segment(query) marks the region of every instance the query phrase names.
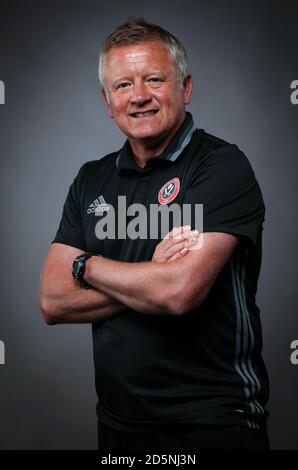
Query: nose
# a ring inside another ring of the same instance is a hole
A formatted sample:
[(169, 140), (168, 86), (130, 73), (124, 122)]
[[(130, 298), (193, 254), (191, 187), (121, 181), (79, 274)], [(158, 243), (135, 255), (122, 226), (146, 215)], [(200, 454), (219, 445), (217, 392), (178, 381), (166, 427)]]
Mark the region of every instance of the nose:
[(151, 98), (149, 90), (143, 82), (138, 82), (134, 84), (132, 93), (131, 98), (131, 104), (139, 107), (150, 102)]

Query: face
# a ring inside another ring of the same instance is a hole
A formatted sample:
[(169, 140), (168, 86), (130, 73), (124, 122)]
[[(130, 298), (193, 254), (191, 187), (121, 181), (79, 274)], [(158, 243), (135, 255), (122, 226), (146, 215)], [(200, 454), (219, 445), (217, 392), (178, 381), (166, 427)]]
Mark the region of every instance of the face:
[(178, 81), (176, 67), (170, 54), (161, 42), (155, 41), (131, 45), (114, 47), (108, 51), (104, 64), (104, 75), (106, 92), (103, 92), (110, 116), (115, 119), (118, 126), (128, 138), (134, 150), (142, 146), (158, 146), (169, 142), (182, 123), (185, 117), (185, 105), (189, 103), (192, 85), (190, 76), (188, 76), (182, 89)]

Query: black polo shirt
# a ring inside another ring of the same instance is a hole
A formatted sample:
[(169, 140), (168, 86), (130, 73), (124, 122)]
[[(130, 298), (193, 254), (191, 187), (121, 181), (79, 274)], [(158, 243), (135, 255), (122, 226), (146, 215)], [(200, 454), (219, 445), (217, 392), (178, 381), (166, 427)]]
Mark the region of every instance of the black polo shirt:
[[(265, 209), (260, 189), (248, 160), (237, 146), (195, 128), (191, 115), (187, 113), (186, 120), (160, 157), (149, 160), (144, 168), (138, 167), (127, 140), (122, 149), (99, 160), (88, 162), (83, 165), (69, 190), (58, 231), (53, 242), (66, 244), (116, 260), (131, 262), (150, 261), (160, 238), (124, 238), (123, 229), (134, 217), (125, 215), (122, 207), (119, 218), (117, 212), (119, 201), (118, 196), (123, 196), (128, 207), (132, 204), (141, 204), (148, 209), (148, 222), (150, 223), (149, 207), (153, 204), (192, 204), (203, 204), (203, 216), (204, 232), (223, 232), (238, 235), (240, 243), (220, 273), (205, 300), (198, 308), (179, 317), (151, 315), (129, 309), (93, 326), (94, 357), (99, 419), (107, 425), (123, 430), (140, 431), (156, 429), (176, 423), (198, 423), (204, 425), (238, 424), (255, 428), (263, 425), (267, 414), (265, 407), (268, 397), (268, 378), (261, 355), (262, 337), (259, 309), (256, 304), (255, 297), (261, 261), (261, 241)], [(116, 213), (115, 223), (122, 227), (115, 227), (115, 236), (103, 239), (98, 238), (99, 231), (96, 224), (106, 216), (111, 205)]]

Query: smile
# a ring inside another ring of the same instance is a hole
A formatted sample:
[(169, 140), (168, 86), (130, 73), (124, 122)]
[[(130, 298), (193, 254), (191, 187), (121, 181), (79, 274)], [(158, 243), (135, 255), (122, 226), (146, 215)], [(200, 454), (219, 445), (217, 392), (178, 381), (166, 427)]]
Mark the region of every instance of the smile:
[(139, 112), (131, 113), (131, 116), (136, 118), (147, 117), (152, 116), (158, 112), (158, 110), (152, 110), (144, 112)]

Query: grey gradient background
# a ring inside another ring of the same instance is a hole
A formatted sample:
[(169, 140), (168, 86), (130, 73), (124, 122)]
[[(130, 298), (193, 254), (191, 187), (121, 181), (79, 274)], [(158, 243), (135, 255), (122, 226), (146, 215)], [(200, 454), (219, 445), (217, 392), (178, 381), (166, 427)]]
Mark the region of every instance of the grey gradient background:
[(121, 146), (124, 138), (107, 115), (99, 93), (97, 78), (97, 50), (107, 34), (129, 15), (140, 15), (169, 29), (183, 41), (188, 51), (191, 70), (194, 76), (194, 91), (190, 109), (198, 126), (238, 145), (249, 157), (262, 189), (267, 208), (264, 236), (263, 263), (259, 285), (258, 302), (262, 312), (264, 339), (264, 355), (271, 381), (269, 432), (273, 449), (297, 449), (298, 389), (298, 367), (290, 363), (290, 342), (298, 337), (296, 297), (297, 271), (297, 190), (298, 106), (290, 103), (290, 83), (298, 77), (298, 4), (294, 1), (155, 1), (145, 2), (129, 0), (117, 3), (98, 1), (0, 1), (0, 78), (6, 86), (6, 104), (0, 106), (1, 208), (1, 291), (0, 338), (6, 345), (6, 365), (0, 367), (0, 449), (96, 449), (95, 392), (90, 325), (46, 326), (41, 317), (38, 304), (38, 283), (44, 256), (57, 229), (68, 188), (81, 165), (86, 161), (99, 158)]

